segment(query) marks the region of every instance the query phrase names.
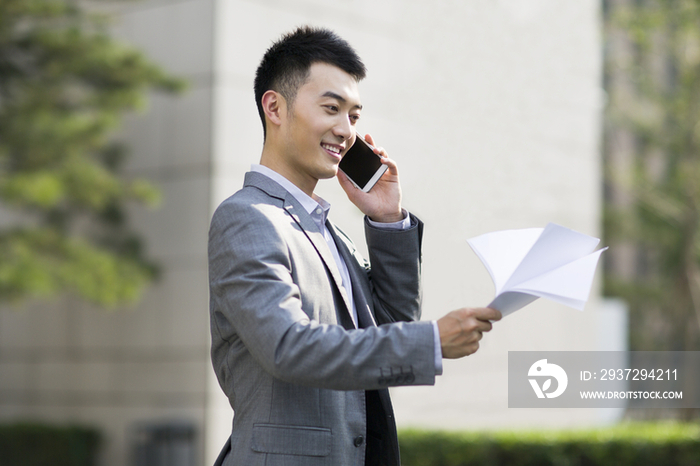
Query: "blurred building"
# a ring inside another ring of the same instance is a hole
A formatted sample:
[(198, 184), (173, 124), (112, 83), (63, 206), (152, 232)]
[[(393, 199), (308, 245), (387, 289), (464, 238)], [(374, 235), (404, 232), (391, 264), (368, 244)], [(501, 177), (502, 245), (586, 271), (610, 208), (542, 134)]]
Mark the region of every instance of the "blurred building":
[[(164, 202), (158, 211), (134, 210), (133, 220), (147, 238), (150, 254), (162, 263), (164, 275), (137, 308), (109, 313), (70, 301), (18, 311), (0, 309), (0, 419), (39, 419), (96, 425), (105, 431), (103, 466), (138, 464), (148, 447), (185, 449), (196, 465), (211, 464), (230, 431), (232, 413), (215, 380), (209, 358), (207, 256), (208, 223), (215, 206), (242, 186), (243, 174), (260, 158), (262, 135), (251, 84), (259, 59), (275, 38), (301, 24), (331, 27), (355, 47), (370, 71), (360, 88), (365, 109), (359, 131), (372, 134), (400, 164), (405, 206), (425, 221), (424, 263), (424, 319), (434, 319), (457, 307), (488, 304), (494, 294), (489, 275), (464, 240), (493, 230), (542, 226), (551, 221), (600, 237), (601, 177), (599, 146), (602, 107), (600, 9), (598, 0), (563, 2), (556, 0), (431, 1), (411, 0), (147, 0), (108, 5), (117, 15), (115, 35), (138, 46), (172, 73), (189, 79), (191, 87), (184, 97), (152, 96), (146, 113), (129, 117), (122, 133), (133, 149), (129, 171), (149, 178), (163, 190)], [(624, 320), (619, 312), (602, 307), (597, 284), (584, 313), (540, 300), (497, 324), (476, 355), (447, 363), (435, 386), (393, 389), (398, 425), (458, 429), (577, 426), (607, 422), (612, 413), (592, 410), (516, 410), (507, 408), (507, 351), (624, 349)], [(361, 244), (363, 240), (361, 214), (347, 201), (334, 179), (319, 184), (319, 193), (333, 204), (331, 218)]]

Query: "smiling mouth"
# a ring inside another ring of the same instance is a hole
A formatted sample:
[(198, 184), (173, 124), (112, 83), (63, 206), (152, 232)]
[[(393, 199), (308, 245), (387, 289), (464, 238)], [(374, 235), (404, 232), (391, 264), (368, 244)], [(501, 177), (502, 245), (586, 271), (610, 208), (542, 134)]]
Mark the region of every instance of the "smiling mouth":
[(342, 149), (340, 146), (322, 143), (321, 146), (323, 148), (332, 155), (338, 158), (340, 158)]

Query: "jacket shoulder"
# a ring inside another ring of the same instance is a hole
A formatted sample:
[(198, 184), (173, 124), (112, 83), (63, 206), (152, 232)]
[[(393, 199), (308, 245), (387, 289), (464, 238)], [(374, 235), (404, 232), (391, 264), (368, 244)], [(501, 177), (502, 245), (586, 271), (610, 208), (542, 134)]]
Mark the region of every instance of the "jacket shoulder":
[(283, 201), (275, 197), (268, 195), (265, 191), (254, 186), (246, 186), (241, 189), (220, 203), (214, 212), (212, 219), (212, 223), (219, 217), (236, 212), (249, 215), (255, 215), (255, 211), (265, 210), (264, 206), (269, 206), (273, 208), (279, 208), (283, 207)]

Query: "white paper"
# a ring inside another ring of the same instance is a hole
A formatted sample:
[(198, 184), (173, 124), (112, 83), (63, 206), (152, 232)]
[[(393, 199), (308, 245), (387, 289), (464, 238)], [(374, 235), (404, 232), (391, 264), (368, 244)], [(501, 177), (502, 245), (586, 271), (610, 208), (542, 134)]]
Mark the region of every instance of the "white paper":
[(516, 311), (540, 297), (546, 298), (579, 310), (583, 310), (591, 290), (594, 274), (600, 255), (606, 248), (594, 252), (600, 240), (550, 222), (545, 228), (534, 228), (493, 232), (469, 239), (468, 242), (488, 271), (496, 287), (496, 298), (487, 306), (500, 310), (504, 316)]

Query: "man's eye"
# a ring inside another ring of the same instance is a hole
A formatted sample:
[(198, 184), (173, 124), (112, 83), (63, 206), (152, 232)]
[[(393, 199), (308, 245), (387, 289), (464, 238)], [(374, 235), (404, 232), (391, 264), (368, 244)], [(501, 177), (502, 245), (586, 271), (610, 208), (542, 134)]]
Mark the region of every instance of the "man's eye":
[(350, 115), (350, 120), (353, 124), (357, 123), (358, 120), (359, 122), (360, 116), (358, 115)]
[(340, 109), (336, 106), (332, 105), (327, 105), (326, 107), (329, 111), (334, 112), (336, 112)]

